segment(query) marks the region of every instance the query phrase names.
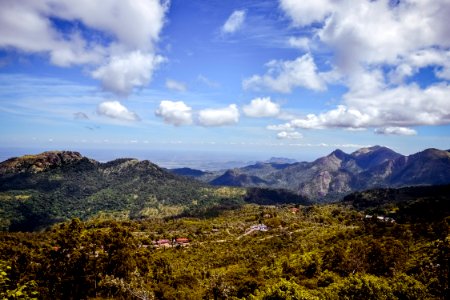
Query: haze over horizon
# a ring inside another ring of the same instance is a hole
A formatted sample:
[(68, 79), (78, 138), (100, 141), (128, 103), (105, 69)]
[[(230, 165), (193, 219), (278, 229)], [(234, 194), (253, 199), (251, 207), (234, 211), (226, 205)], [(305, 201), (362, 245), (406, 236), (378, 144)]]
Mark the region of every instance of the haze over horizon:
[(24, 154), (30, 150), (75, 150), (86, 156), (109, 152), (108, 156), (130, 156), (133, 152), (143, 156), (136, 158), (194, 159), (262, 160), (277, 156), (309, 161), (329, 153), (338, 148), (350, 153), (365, 146), (383, 145), (405, 155), (431, 148), (450, 149), (450, 32), (448, 22), (450, 4), (447, 0), (367, 1), (326, 0), (318, 1), (218, 1), (146, 0), (97, 2), (60, 0), (12, 1), (0, 1), (0, 149), (2, 153)]

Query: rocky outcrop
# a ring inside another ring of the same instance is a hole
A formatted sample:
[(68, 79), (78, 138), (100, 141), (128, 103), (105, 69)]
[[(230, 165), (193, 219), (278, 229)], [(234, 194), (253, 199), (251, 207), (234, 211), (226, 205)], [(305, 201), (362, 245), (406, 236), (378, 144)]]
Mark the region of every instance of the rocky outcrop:
[(0, 175), (16, 173), (37, 173), (42, 172), (59, 167), (73, 163), (81, 160), (83, 157), (79, 152), (67, 151), (48, 151), (40, 154), (34, 155), (26, 155), (21, 157), (11, 158), (1, 163), (0, 164)]

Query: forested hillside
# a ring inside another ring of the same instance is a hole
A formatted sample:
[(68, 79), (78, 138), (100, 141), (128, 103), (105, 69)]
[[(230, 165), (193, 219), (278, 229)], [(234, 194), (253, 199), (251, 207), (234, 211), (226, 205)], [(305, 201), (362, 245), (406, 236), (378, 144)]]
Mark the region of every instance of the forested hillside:
[(92, 220), (88, 222), (73, 220), (38, 233), (0, 233), (0, 296), (8, 298), (77, 299), (314, 299), (444, 299), (448, 295), (449, 267), (449, 217), (417, 222), (388, 222), (374, 218), (365, 218), (364, 213), (347, 206), (335, 204), (318, 206), (268, 206), (248, 205), (232, 210), (222, 211), (218, 216), (210, 218), (183, 218), (151, 219), (136, 221)]
[(0, 297), (7, 299), (317, 299), (444, 299), (449, 292), (449, 186), (413, 187), (398, 189), (378, 189), (350, 194), (340, 203), (314, 206), (306, 199), (289, 191), (248, 188), (214, 187), (169, 173), (148, 161), (120, 159), (107, 163), (100, 163), (71, 152), (50, 152), (39, 155), (12, 159), (0, 164), (0, 211), (2, 230), (0, 234)]
[[(241, 188), (227, 188), (213, 187), (192, 179), (170, 173), (147, 160), (141, 161), (134, 159), (118, 159), (104, 164), (82, 156), (78, 152), (60, 151), (53, 151), (39, 154), (10, 159), (0, 164), (0, 230), (27, 231), (44, 228), (49, 225), (76, 217), (83, 219), (106, 216), (122, 219), (135, 219), (184, 215), (213, 214), (219, 210), (235, 207), (248, 203), (260, 203), (262, 199), (249, 197), (246, 190)], [(306, 204), (307, 200), (303, 197), (284, 191), (284, 197), (289, 197), (289, 202)], [(264, 201), (277, 201), (267, 195)], [(274, 197), (279, 197), (275, 192)]]

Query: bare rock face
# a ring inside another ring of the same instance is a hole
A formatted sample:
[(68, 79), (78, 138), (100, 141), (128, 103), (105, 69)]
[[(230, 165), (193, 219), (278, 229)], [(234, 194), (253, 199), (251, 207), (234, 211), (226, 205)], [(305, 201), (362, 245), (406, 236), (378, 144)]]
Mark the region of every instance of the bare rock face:
[(67, 151), (48, 151), (40, 154), (34, 155), (26, 155), (21, 157), (15, 158), (11, 158), (1, 163), (0, 164), (0, 175), (15, 173), (37, 173), (65, 165), (71, 164), (80, 160), (84, 158), (79, 152)]
[[(214, 179), (211, 183), (223, 185), (235, 185), (236, 178), (240, 177), (239, 186), (278, 188), (285, 189), (318, 201), (329, 201), (353, 191), (375, 188), (388, 187), (400, 187), (410, 185), (427, 185), (446, 184), (450, 183), (450, 152), (431, 148), (409, 156), (404, 156), (388, 148), (380, 146), (374, 146), (360, 149), (350, 154), (337, 150), (312, 162), (286, 164), (281, 168), (274, 168), (272, 164), (265, 164), (250, 166), (234, 170), (233, 180), (222, 180), (225, 175), (231, 175), (227, 171), (217, 183)], [(252, 180), (244, 180), (246, 175), (250, 175)]]

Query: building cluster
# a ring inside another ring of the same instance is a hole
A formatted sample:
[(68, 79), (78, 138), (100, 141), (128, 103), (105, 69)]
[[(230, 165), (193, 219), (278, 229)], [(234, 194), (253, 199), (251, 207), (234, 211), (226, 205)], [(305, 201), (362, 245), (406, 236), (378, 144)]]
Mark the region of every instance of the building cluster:
[(183, 238), (175, 238), (171, 240), (167, 239), (164, 239), (156, 240), (152, 242), (153, 246), (157, 248), (162, 247), (168, 247), (185, 246), (189, 245), (190, 242), (191, 241), (187, 238), (181, 237)]
[(252, 225), (249, 230), (250, 231), (264, 231), (262, 232), (268, 231), (268, 227), (266, 225), (262, 224), (258, 224), (256, 225)]
[(364, 219), (368, 219), (372, 220), (374, 219), (381, 222), (391, 223), (395, 223), (395, 221), (394, 219), (390, 217), (381, 216), (367, 215), (369, 214), (365, 215)]

